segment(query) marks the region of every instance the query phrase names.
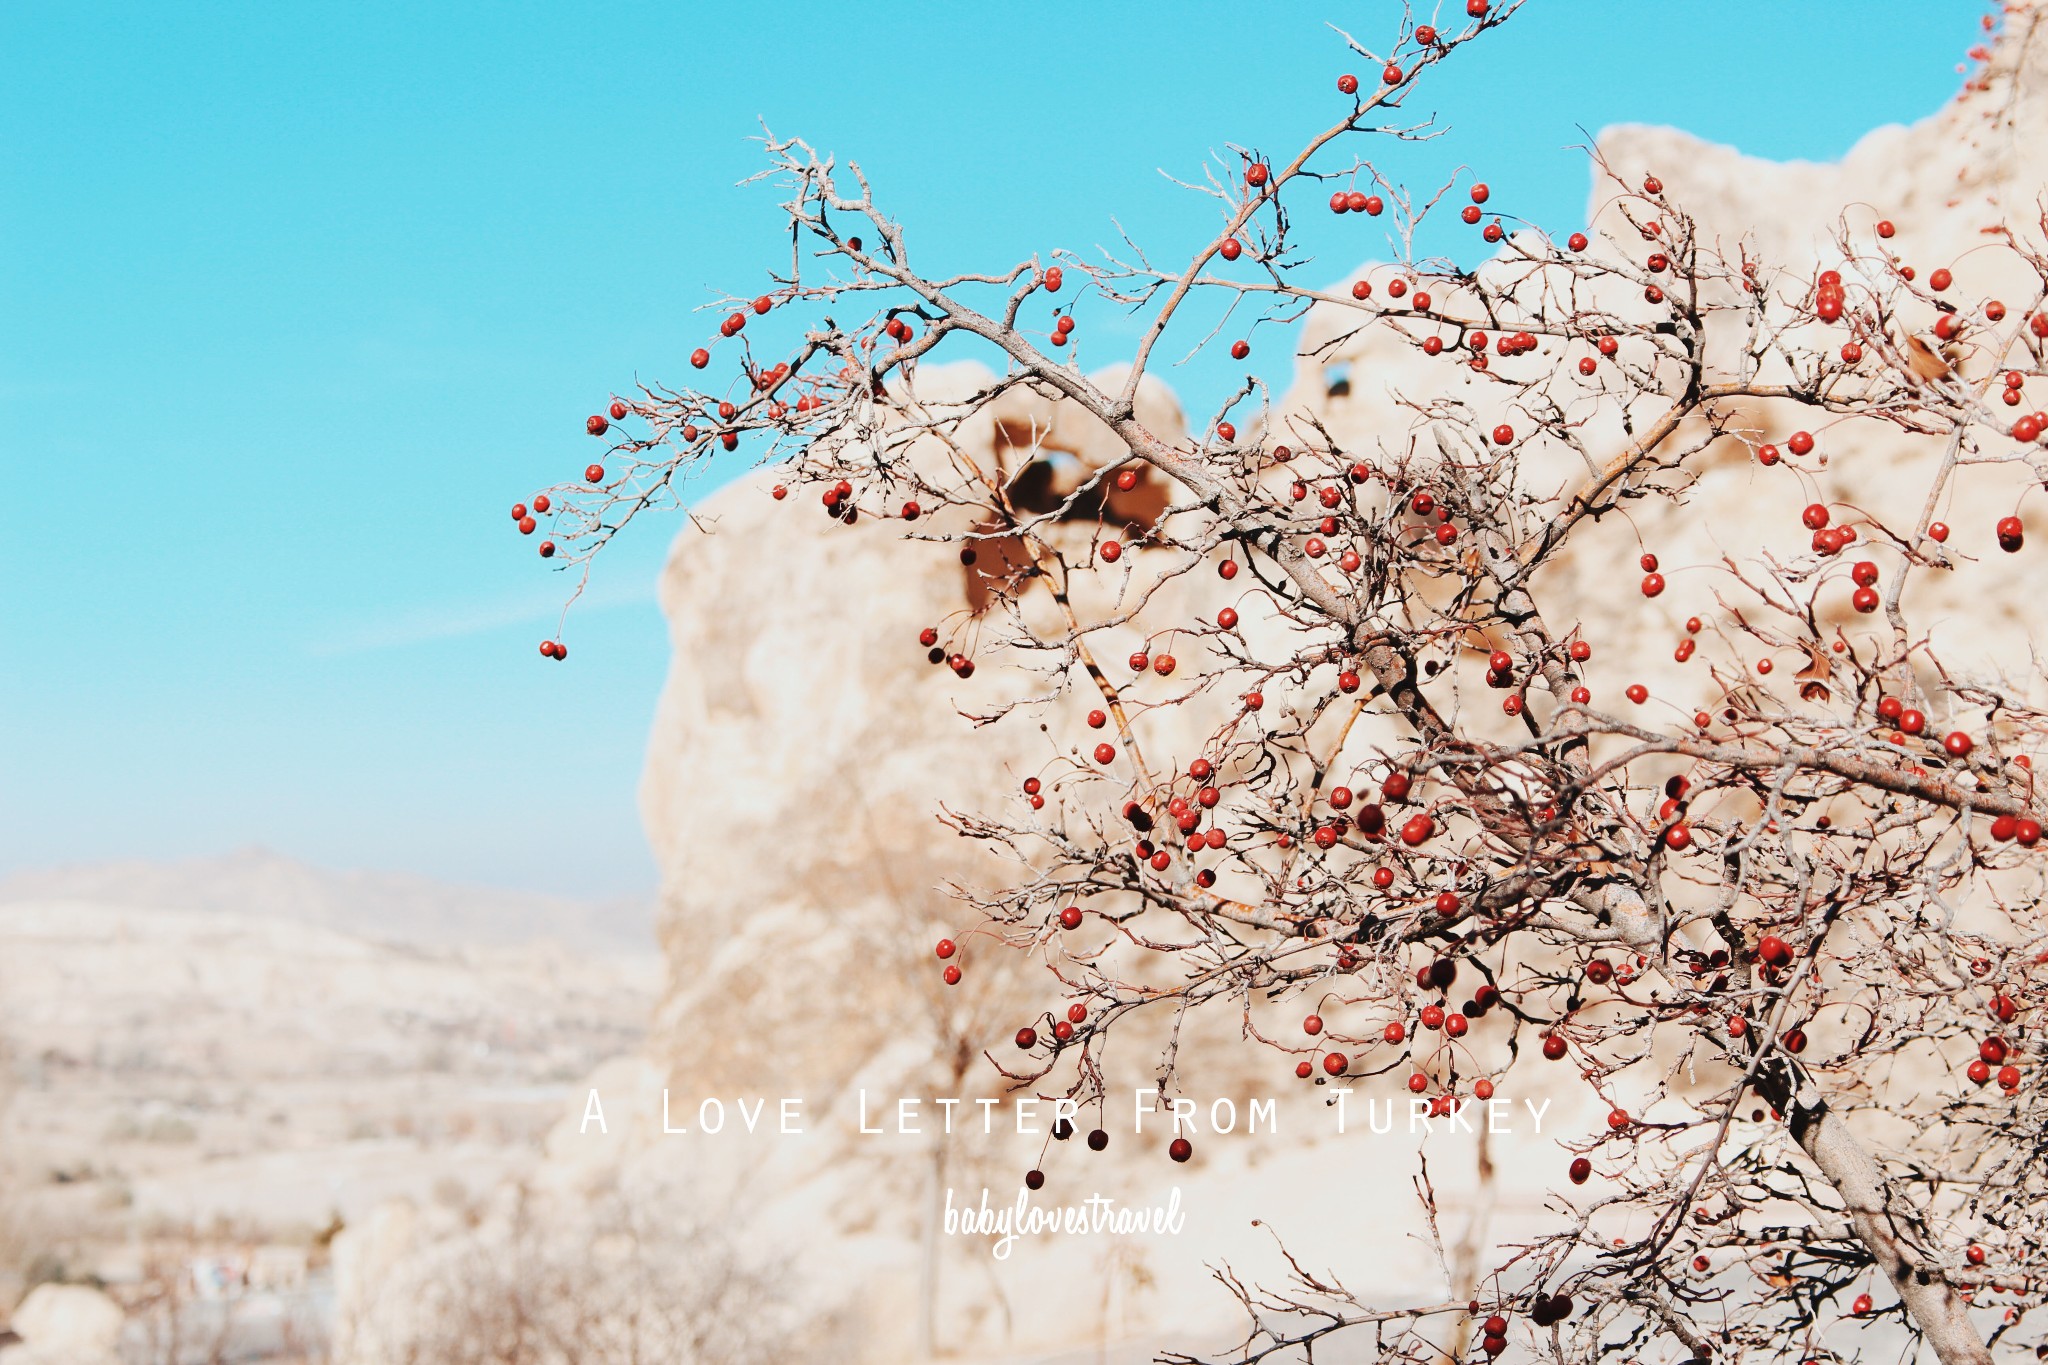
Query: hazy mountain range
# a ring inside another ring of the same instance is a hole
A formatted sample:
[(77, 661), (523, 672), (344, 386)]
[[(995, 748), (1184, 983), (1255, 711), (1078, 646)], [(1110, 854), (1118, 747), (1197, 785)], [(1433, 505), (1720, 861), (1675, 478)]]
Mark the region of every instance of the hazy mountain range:
[(315, 867), (262, 848), (249, 848), (219, 857), (172, 862), (126, 861), (33, 869), (0, 880), (0, 903), (80, 901), (117, 906), (252, 915), (329, 929), (357, 937), (428, 946), (505, 946), (549, 939), (586, 952), (653, 952), (653, 898), (587, 901), (509, 889), (445, 883), (407, 873), (337, 870)]

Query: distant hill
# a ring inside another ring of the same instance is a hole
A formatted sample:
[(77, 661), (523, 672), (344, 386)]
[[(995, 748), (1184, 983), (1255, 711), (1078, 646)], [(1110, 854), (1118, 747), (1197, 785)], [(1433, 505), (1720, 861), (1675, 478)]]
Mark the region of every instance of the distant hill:
[(126, 861), (29, 870), (0, 881), (0, 904), (80, 900), (113, 906), (228, 913), (278, 919), (364, 938), (435, 947), (496, 947), (549, 939), (583, 951), (653, 953), (653, 900), (584, 901), (523, 891), (446, 883), (405, 873), (337, 870), (315, 867), (259, 847), (214, 858), (172, 862)]

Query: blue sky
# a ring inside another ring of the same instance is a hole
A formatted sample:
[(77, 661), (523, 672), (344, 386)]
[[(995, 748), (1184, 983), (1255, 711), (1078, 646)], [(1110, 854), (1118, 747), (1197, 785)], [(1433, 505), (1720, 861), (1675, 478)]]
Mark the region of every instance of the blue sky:
[[(568, 664), (538, 658), (566, 588), (511, 530), (504, 508), (590, 458), (581, 418), (635, 378), (682, 379), (687, 353), (716, 323), (696, 310), (720, 290), (753, 291), (779, 252), (771, 193), (735, 184), (757, 168), (759, 120), (861, 160), (930, 260), (998, 268), (1037, 251), (1111, 241), (1110, 217), (1165, 253), (1207, 235), (1210, 210), (1156, 174), (1198, 175), (1204, 155), (1231, 142), (1281, 150), (1329, 122), (1346, 56), (1325, 20), (1372, 41), (1399, 11), (1393, 3), (667, 4), (96, 5), (23, 2), (0, 11), (0, 451), (12, 526), (0, 593), (0, 871), (60, 861), (209, 855), (256, 842), (311, 860), (593, 895), (640, 892), (655, 880), (633, 806), (644, 736), (668, 659), (651, 585), (675, 523), (647, 524), (613, 549), (570, 627)], [(1444, 69), (1419, 102), (1453, 131), (1389, 162), (1419, 183), (1468, 163), (1494, 187), (1494, 205), (1563, 232), (1581, 221), (1589, 174), (1575, 143), (1615, 121), (1671, 122), (1761, 156), (1836, 158), (1871, 126), (1928, 115), (1954, 90), (1983, 5), (1956, 0), (1890, 2), (1531, 0), (1522, 16)], [(1312, 223), (1329, 277), (1378, 252), (1363, 219)], [(1170, 376), (1192, 410), (1213, 407), (1226, 374), (1200, 362)], [(1112, 333), (1088, 361), (1116, 359)]]

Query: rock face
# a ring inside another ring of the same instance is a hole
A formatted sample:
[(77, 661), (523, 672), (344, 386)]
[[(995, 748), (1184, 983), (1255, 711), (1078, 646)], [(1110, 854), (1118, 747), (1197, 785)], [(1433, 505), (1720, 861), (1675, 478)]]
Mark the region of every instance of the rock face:
[[(618, 1160), (670, 1164), (703, 1199), (741, 1197), (746, 1227), (787, 1259), (786, 1286), (803, 1310), (832, 1322), (834, 1360), (1001, 1359), (1090, 1347), (1144, 1360), (1163, 1338), (1213, 1346), (1233, 1319), (1204, 1266), (1226, 1257), (1262, 1263), (1271, 1251), (1243, 1236), (1257, 1217), (1285, 1230), (1291, 1245), (1372, 1284), (1441, 1293), (1391, 1238), (1358, 1238), (1385, 1207), (1412, 1205), (1413, 1144), (1398, 1136), (1337, 1138), (1326, 1095), (1293, 1081), (1291, 1059), (1237, 1041), (1238, 1020), (1203, 1011), (1188, 1021), (1181, 1082), (1200, 1103), (1279, 1096), (1278, 1137), (1208, 1136), (1207, 1117), (1193, 1130), (1202, 1158), (1188, 1167), (1167, 1162), (1168, 1123), (1134, 1135), (1131, 1090), (1153, 1084), (1153, 1058), (1131, 1033), (1106, 1154), (1010, 1132), (933, 1135), (939, 1097), (996, 1098), (998, 1076), (979, 1052), (1062, 999), (1042, 962), (964, 937), (961, 987), (943, 986), (931, 945), (978, 919), (941, 889), (1006, 877), (1010, 866), (938, 822), (942, 812), (990, 809), (1063, 752), (1030, 710), (978, 728), (965, 717), (996, 699), (1044, 690), (987, 627), (971, 680), (927, 663), (917, 633), (969, 611), (970, 587), (953, 557), (882, 527), (844, 530), (770, 497), (770, 471), (725, 489), (702, 508), (712, 532), (679, 536), (662, 584), (676, 659), (659, 711), (642, 788), (643, 810), (668, 889), (661, 933), (672, 979), (653, 1034), (666, 1084), (679, 1096), (802, 1094), (815, 1131), (802, 1142), (705, 1143), (701, 1138), (626, 1140)], [(983, 1240), (930, 1239), (947, 1202), (1007, 1204), (1032, 1166), (1049, 1173), (1039, 1204), (1103, 1195), (1131, 1205), (1164, 1202), (1177, 1188), (1188, 1220), (1183, 1234), (1031, 1244), (998, 1261)], [(1033, 426), (1085, 468), (1118, 455), (1071, 413), (1002, 411), (970, 450), (978, 460), (1007, 460), (1005, 428)], [(862, 1090), (894, 1129), (899, 1099), (920, 1097), (924, 1134), (860, 1134)], [(1471, 1144), (1440, 1154), (1439, 1180), (1470, 1187)], [(1155, 713), (1145, 743), (1179, 755), (1193, 742)], [(963, 370), (922, 375), (919, 389), (973, 391), (983, 376)], [(1203, 582), (1169, 584), (1157, 606), (1190, 617)], [(1494, 1159), (1526, 1171), (1552, 1148), (1534, 1140)], [(565, 1161), (594, 1141), (568, 1124), (551, 1147)], [(1152, 393), (1154, 429), (1181, 434), (1163, 393)], [(1139, 643), (1136, 634), (1096, 646), (1112, 659)], [(1324, 1188), (1333, 1164), (1347, 1170), (1339, 1189)], [(659, 1132), (652, 1112), (632, 1132)]]
[[(1874, 129), (1837, 164), (1765, 162), (1663, 127), (1621, 126), (1602, 132), (1595, 156), (1616, 178), (1596, 183), (1587, 214), (1598, 252), (1603, 230), (1634, 253), (1647, 250), (1619, 209), (1617, 188), (1657, 176), (1671, 201), (1697, 218), (1700, 238), (1785, 271), (1777, 291), (1796, 298), (1823, 268), (1843, 269), (1845, 232), (1864, 252), (1882, 244), (1926, 277), (1938, 266), (1952, 268), (1954, 299), (2000, 298), (2015, 311), (2032, 307), (2041, 285), (2011, 251), (1989, 249), (1985, 228), (2005, 220), (2031, 228), (2048, 171), (2048, 55), (2040, 6), (2010, 5), (2004, 33), (1974, 87), (1925, 122)], [(1893, 526), (1915, 526), (1941, 455), (1940, 438), (1910, 437), (1883, 420), (1838, 419), (1784, 402), (1751, 401), (1729, 409), (1739, 420), (1697, 466), (1703, 475), (1682, 506), (1648, 497), (1576, 535), (1570, 551), (1539, 582), (1543, 601), (1571, 603), (1594, 638), (1624, 645), (1603, 650), (1589, 672), (1597, 704), (1638, 680), (1686, 710), (1711, 701), (1712, 684), (1698, 664), (1683, 670), (1670, 657), (1688, 615), (1714, 618), (1725, 576), (1700, 573), (1731, 553), (1752, 560), (1760, 547), (1786, 560), (1808, 548), (1800, 509), (1813, 500), (1869, 510)], [(2048, 625), (2031, 600), (2032, 556), (1999, 553), (1993, 527), (2016, 510), (2038, 514), (2048, 459), (2036, 453), (2032, 464), (1966, 468), (1933, 513), (1952, 527), (1947, 571), (1915, 574), (1902, 601), (1908, 619), (1951, 673), (1985, 674), (1996, 659), (2026, 660), (2025, 640)], [(1392, 398), (1447, 395), (1471, 404), (1481, 426), (1526, 420), (1460, 366), (1428, 356), (1378, 327), (1350, 338), (1356, 315), (1324, 305), (1306, 323), (1295, 383), (1280, 407), (1318, 418), (1342, 445), (1363, 451), (1404, 437), (1412, 422)], [(1810, 427), (1827, 462), (1818, 478), (1756, 463), (1750, 448)], [(1524, 464), (1529, 488), (1570, 493), (1587, 475), (1581, 460), (1553, 443)], [(1624, 448), (1611, 408), (1596, 418), (1593, 380), (1581, 410), (1589, 452), (1598, 460)], [(1725, 326), (1709, 331), (1707, 355), (1727, 372), (1745, 341), (1736, 318), (1722, 315)], [(1645, 549), (1656, 553), (1670, 589), (1654, 600), (1641, 596), (1636, 559)], [(1869, 624), (1850, 610), (1846, 584), (1829, 601), (1825, 625)], [(1937, 313), (1922, 304), (1901, 320), (1927, 338)], [(1995, 384), (1990, 361), (1972, 361), (1963, 378)], [(1623, 316), (1644, 311), (1639, 299), (1597, 299)], [(1400, 270), (1371, 264), (1355, 274), (1383, 284)], [(1838, 328), (1807, 340), (1831, 350), (1847, 338)], [(1856, 548), (1877, 561), (1889, 582), (1896, 555)], [(1896, 237), (1879, 244), (1872, 231), (1880, 218), (1896, 224)], [(2037, 670), (2009, 682), (2042, 696)], [(1705, 433), (1688, 424), (1672, 441), (1680, 448)], [(1930, 692), (1946, 692), (1929, 669)]]

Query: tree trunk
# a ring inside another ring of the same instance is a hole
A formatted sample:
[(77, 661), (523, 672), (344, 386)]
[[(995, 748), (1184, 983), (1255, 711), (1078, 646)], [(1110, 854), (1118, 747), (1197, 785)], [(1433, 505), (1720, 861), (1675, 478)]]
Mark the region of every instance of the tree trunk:
[(1992, 1365), (1992, 1356), (1968, 1317), (1968, 1307), (1938, 1269), (1929, 1267), (1926, 1229), (1909, 1204), (1892, 1198), (1889, 1184), (1877, 1162), (1814, 1088), (1811, 1080), (1802, 1076), (1800, 1088), (1783, 1107), (1790, 1117), (1793, 1137), (1841, 1197), (1852, 1229), (1900, 1296), (1908, 1313), (1944, 1365)]

